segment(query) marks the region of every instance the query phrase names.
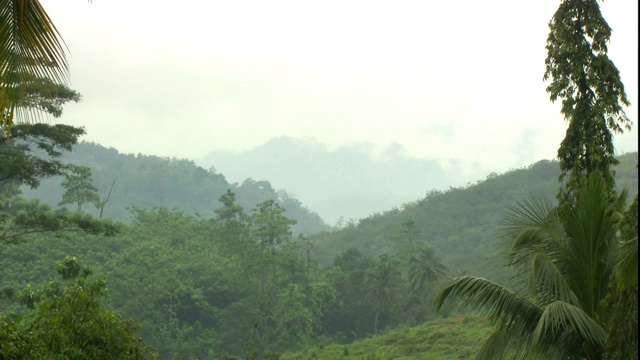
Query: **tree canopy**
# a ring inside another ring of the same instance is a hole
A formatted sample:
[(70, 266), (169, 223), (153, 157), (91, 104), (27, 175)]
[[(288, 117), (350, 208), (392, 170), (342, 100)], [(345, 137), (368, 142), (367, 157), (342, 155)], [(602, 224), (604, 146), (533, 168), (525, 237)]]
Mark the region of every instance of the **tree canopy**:
[(597, 0), (563, 0), (549, 24), (550, 31), (546, 47), (548, 53), (544, 78), (551, 81), (547, 88), (551, 101), (562, 100), (561, 112), (568, 123), (566, 134), (558, 150), (561, 172), (560, 179), (564, 184), (558, 195), (561, 204), (571, 199), (572, 193), (576, 191), (582, 179), (588, 178), (593, 171), (600, 171), (610, 190), (614, 190), (613, 165), (618, 164), (614, 156), (613, 133), (620, 133), (630, 129), (631, 121), (625, 114), (624, 107), (630, 105), (618, 70), (607, 54), (607, 45), (610, 39), (612, 30), (603, 17)]

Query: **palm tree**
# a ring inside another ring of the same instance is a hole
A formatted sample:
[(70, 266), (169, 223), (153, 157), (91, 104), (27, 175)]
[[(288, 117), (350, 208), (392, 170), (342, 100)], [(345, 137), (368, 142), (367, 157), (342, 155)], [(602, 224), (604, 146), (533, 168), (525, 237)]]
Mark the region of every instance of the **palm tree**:
[(19, 95), (17, 90), (20, 86), (35, 79), (48, 79), (57, 83), (65, 83), (68, 79), (68, 66), (62, 39), (58, 31), (42, 6), (37, 0), (9, 0), (0, 2), (0, 131), (4, 131), (9, 134), (15, 118), (29, 118), (40, 113), (33, 111), (34, 107), (20, 108), (18, 99)]
[(365, 297), (365, 301), (370, 301), (375, 312), (374, 327), (374, 334), (377, 334), (379, 316), (381, 312), (389, 311), (398, 299), (401, 293), (401, 288), (402, 284), (400, 271), (397, 263), (385, 255), (382, 255), (377, 265), (367, 273), (366, 279), (367, 293)]
[(485, 343), (477, 355), (477, 359), (549, 358), (560, 359), (600, 359), (606, 344), (608, 319), (610, 315), (604, 301), (608, 294), (608, 288), (614, 278), (617, 253), (622, 240), (619, 231), (622, 224), (626, 191), (612, 199), (602, 176), (594, 173), (578, 192), (574, 205), (559, 210), (547, 202), (531, 199), (518, 204), (507, 218), (507, 234), (515, 239), (510, 254), (510, 264), (518, 269), (519, 274), (528, 277), (528, 285), (521, 294), (482, 278), (467, 276), (455, 278), (438, 296), (435, 307), (439, 310), (447, 302), (454, 301), (458, 304), (487, 314), (496, 327), (496, 331)]
[(425, 244), (416, 250), (415, 254), (412, 254), (409, 261), (410, 266), (408, 273), (408, 278), (411, 289), (416, 293), (420, 293), (424, 290), (427, 283), (430, 282), (436, 281), (445, 276), (447, 269), (436, 255), (434, 250)]

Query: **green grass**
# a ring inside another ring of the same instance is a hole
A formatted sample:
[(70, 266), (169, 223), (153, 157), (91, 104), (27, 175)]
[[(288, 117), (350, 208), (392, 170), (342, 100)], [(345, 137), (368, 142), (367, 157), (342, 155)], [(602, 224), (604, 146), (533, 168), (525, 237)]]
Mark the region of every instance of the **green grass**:
[(417, 327), (402, 327), (374, 337), (357, 341), (351, 344), (335, 344), (322, 347), (308, 348), (295, 353), (286, 353), (281, 356), (280, 360), (309, 360), (313, 359), (322, 360), (355, 359), (388, 360), (409, 360), (426, 359), (433, 360), (472, 359), (483, 343), (489, 336), (492, 329), (487, 319), (477, 316), (467, 315), (434, 320)]

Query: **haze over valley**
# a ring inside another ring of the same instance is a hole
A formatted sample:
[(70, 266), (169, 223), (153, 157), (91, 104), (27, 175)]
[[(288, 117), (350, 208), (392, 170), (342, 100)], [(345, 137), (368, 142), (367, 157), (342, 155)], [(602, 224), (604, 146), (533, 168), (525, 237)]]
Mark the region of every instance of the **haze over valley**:
[(255, 180), (268, 180), (275, 189), (284, 189), (312, 210), (318, 213), (328, 224), (333, 225), (341, 219), (345, 221), (362, 218), (377, 212), (381, 212), (424, 197), (427, 192), (433, 190), (445, 190), (451, 187), (463, 186), (484, 179), (490, 172), (497, 172), (478, 163), (459, 159), (445, 159), (423, 160), (408, 155), (403, 146), (396, 144), (381, 148), (369, 143), (362, 143), (330, 149), (324, 144), (314, 139), (305, 139), (282, 136), (275, 138), (251, 150), (242, 152), (213, 151), (201, 159), (196, 159), (196, 163), (207, 169), (214, 167), (216, 171), (224, 175), (229, 182), (241, 182), (249, 177)]

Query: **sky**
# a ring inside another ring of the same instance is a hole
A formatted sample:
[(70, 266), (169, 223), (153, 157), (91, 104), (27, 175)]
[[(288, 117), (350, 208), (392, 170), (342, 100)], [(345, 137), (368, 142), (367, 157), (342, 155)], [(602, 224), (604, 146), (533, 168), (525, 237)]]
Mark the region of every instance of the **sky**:
[[(332, 148), (357, 143), (371, 143), (380, 154), (399, 147), (408, 156), (425, 159), (463, 159), (499, 172), (554, 158), (567, 126), (560, 112), (560, 103), (551, 103), (543, 80), (548, 24), (560, 1), (467, 0), (451, 1), (335, 1), (265, 0), (183, 2), (152, 0), (111, 0), (75, 1), (41, 0), (69, 48), (71, 87), (81, 93), (84, 101), (67, 106), (60, 122), (87, 128), (85, 139), (128, 153), (197, 159), (214, 150), (248, 151), (278, 136), (314, 139)], [(637, 0), (599, 2), (605, 19), (613, 30), (608, 54), (619, 70), (632, 106), (626, 111), (633, 124), (632, 132), (614, 137), (617, 153), (638, 151), (638, 4)]]

